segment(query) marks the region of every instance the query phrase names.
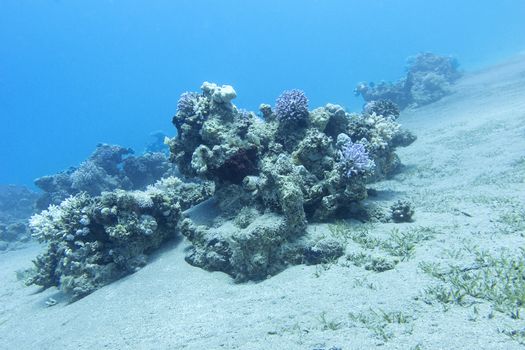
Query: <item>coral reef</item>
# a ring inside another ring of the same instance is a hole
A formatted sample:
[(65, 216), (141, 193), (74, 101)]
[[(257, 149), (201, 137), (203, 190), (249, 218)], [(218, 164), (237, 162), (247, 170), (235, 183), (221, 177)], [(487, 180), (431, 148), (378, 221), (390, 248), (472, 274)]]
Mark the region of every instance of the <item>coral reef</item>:
[(20, 220), (8, 222), (4, 222), (0, 223), (0, 238), (1, 246), (0, 250), (6, 250), (9, 248), (13, 248), (13, 246), (20, 242), (27, 242), (30, 238), (30, 233), (27, 226), (27, 218), (24, 220)]
[(0, 185), (0, 221), (4, 222), (9, 221), (13, 221), (30, 217), (33, 213), (35, 208), (35, 203), (38, 197), (38, 194), (24, 186), (10, 185)]
[(122, 170), (125, 176), (131, 183), (131, 189), (142, 189), (170, 173), (172, 169), (167, 161), (167, 158), (164, 153), (157, 152), (155, 153), (146, 153), (138, 157), (127, 157), (122, 163)]
[(192, 244), (187, 256), (187, 262), (204, 268), (229, 273), (237, 280), (262, 279), (279, 272), (291, 263), (317, 263), (343, 255), (341, 244), (335, 240), (314, 240), (307, 229), (307, 222), (327, 220), (337, 217), (349, 217), (359, 210), (360, 202), (367, 197), (367, 182), (385, 177), (392, 173), (400, 163), (394, 148), (409, 145), (409, 138), (399, 135), (411, 135), (400, 128), (392, 116), (372, 114), (349, 115), (341, 106), (330, 104), (309, 112), (307, 98), (301, 90), (289, 90), (279, 96), (273, 109), (268, 104), (262, 104), (260, 108), (264, 121), (252, 113), (238, 110), (232, 103), (230, 98), (216, 98), (225, 88), (218, 89), (216, 84), (204, 83), (200, 93), (186, 93), (181, 97), (173, 123), (177, 129), (177, 136), (166, 141), (171, 151), (171, 158), (183, 175), (213, 181), (215, 185), (214, 199), (219, 212), (213, 223), (201, 224), (188, 217), (180, 222), (179, 228)]
[[(343, 242), (335, 237), (309, 229), (308, 223), (363, 215), (367, 207), (360, 202), (368, 197), (367, 184), (391, 174), (399, 164), (396, 147), (409, 145), (416, 137), (401, 129), (392, 114), (385, 116), (375, 113), (347, 114), (342, 107), (332, 104), (309, 111), (306, 95), (300, 90), (285, 91), (277, 100), (276, 106), (260, 105), (264, 121), (254, 113), (238, 109), (231, 101), (237, 96), (232, 86), (204, 82), (201, 93), (189, 92), (181, 95), (173, 121), (177, 131), (177, 136), (164, 140), (170, 149), (170, 159), (187, 179), (199, 179), (200, 183), (185, 183), (174, 177), (167, 177), (144, 189), (146, 185), (167, 173), (163, 153), (149, 153), (139, 157), (130, 156), (130, 150), (117, 146), (101, 145), (81, 167), (37, 181), (52, 199), (68, 197), (31, 218), (30, 228), (34, 237), (47, 244), (47, 249), (35, 261), (35, 270), (28, 282), (46, 287), (57, 286), (77, 299), (143, 266), (148, 254), (179, 232), (189, 240), (186, 259), (189, 263), (209, 270), (226, 272), (239, 281), (264, 279), (281, 271), (291, 264), (316, 264), (334, 260), (344, 254)], [(210, 209), (205, 216), (193, 214), (204, 207)], [(392, 111), (392, 105), (380, 104), (384, 110)], [(211, 197), (203, 206), (192, 207)]]
[(146, 262), (147, 254), (160, 246), (163, 241), (175, 236), (177, 223), (182, 217), (182, 211), (208, 198), (212, 191), (210, 184), (201, 184), (185, 183), (175, 177), (168, 177), (142, 191), (130, 191), (118, 190), (106, 192), (99, 196), (91, 196), (85, 192), (67, 198), (58, 205), (53, 205), (30, 219), (30, 228), (33, 236), (41, 242), (47, 243), (47, 249), (34, 260), (35, 270), (26, 283), (39, 285), (45, 288), (54, 286), (71, 295), (74, 299), (82, 297), (103, 286), (143, 266)]
[(85, 192), (92, 196), (98, 195), (105, 191), (111, 191), (115, 189), (142, 189), (160, 179), (173, 173), (173, 166), (168, 162), (167, 157), (163, 152), (148, 153), (138, 156), (133, 156), (131, 149), (122, 147), (117, 145), (99, 144), (90, 157), (77, 168), (72, 168), (54, 175), (39, 177), (34, 183), (44, 192), (37, 202), (37, 208), (41, 210), (46, 208), (51, 204), (59, 205), (61, 201), (70, 196)]
[(146, 145), (145, 149), (145, 153), (166, 153), (166, 155), (169, 151), (164, 141), (167, 135), (164, 132), (160, 131), (156, 131), (148, 135), (151, 137), (151, 141)]
[[(458, 63), (453, 57), (442, 56), (427, 52), (419, 54), (409, 60), (406, 77), (394, 82), (382, 82), (376, 85), (372, 83), (369, 84), (365, 82), (359, 83), (354, 91), (357, 96), (361, 95), (367, 103), (368, 102), (383, 100), (389, 100), (395, 103), (402, 109), (411, 106), (417, 107), (437, 101), (451, 92), (451, 85), (462, 75), (458, 70)], [(378, 111), (371, 111), (380, 114), (382, 114)]]
[(0, 185), (0, 251), (14, 248), (21, 242), (26, 242), (31, 237), (27, 226), (27, 220), (35, 212), (35, 204), (39, 195), (23, 186), (9, 185)]

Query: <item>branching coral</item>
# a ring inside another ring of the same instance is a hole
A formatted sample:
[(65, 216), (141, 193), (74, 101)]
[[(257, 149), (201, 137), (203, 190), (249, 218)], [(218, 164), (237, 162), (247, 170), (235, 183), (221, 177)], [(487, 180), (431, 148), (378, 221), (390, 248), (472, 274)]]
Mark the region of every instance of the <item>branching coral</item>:
[(276, 99), (275, 111), (277, 118), (282, 122), (298, 122), (306, 120), (308, 116), (308, 100), (304, 92), (300, 90), (295, 89), (285, 91)]
[(340, 135), (345, 137), (341, 137), (341, 148), (339, 152), (340, 163), (346, 177), (350, 178), (357, 175), (364, 174), (371, 171), (375, 167), (374, 161), (370, 159), (368, 153), (363, 144), (357, 143), (353, 143), (350, 138), (343, 134)]

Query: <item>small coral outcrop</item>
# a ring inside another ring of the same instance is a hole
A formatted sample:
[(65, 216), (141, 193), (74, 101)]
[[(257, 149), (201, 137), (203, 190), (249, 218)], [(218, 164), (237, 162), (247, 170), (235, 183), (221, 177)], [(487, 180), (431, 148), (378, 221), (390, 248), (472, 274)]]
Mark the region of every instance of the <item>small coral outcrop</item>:
[(391, 217), (393, 221), (397, 223), (408, 222), (412, 222), (412, 216), (414, 215), (414, 211), (410, 202), (406, 201), (399, 200), (391, 206)]
[(91, 196), (84, 192), (68, 198), (57, 205), (53, 205), (30, 219), (30, 227), (33, 237), (47, 245), (46, 250), (36, 258), (34, 271), (26, 283), (48, 288), (54, 286), (76, 298), (80, 298), (109, 283), (143, 266), (147, 260), (147, 255), (168, 239), (176, 235), (176, 228), (183, 211), (209, 197), (212, 188), (205, 185), (184, 183), (176, 178), (170, 177), (160, 181), (143, 191), (130, 191), (118, 190), (106, 192), (99, 196)]

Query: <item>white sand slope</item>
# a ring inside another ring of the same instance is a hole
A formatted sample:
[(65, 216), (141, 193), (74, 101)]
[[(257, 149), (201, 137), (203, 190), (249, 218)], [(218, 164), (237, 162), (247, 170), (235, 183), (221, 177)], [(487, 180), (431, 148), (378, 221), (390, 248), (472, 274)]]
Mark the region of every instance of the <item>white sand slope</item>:
[[(416, 243), (414, 254), (391, 270), (383, 272), (370, 271), (343, 256), (338, 262), (317, 266), (295, 266), (261, 283), (235, 284), (226, 274), (205, 272), (184, 262), (185, 242), (173, 243), (154, 256), (145, 268), (70, 305), (54, 289), (38, 293), (37, 287), (24, 287), (14, 272), (27, 267), (40, 248), (33, 247), (0, 255), (0, 349), (331, 349), (369, 349), (378, 346), (384, 349), (517, 349), (522, 347), (517, 340), (504, 333), (525, 328), (525, 321), (496, 310), (489, 300), (468, 298), (464, 305), (435, 301), (427, 291), (438, 283), (437, 279), (423, 272), (424, 263), (468, 265), (474, 251), (488, 250), (496, 255), (502, 247), (515, 251), (524, 244), (525, 203), (525, 57), (519, 57), (507, 63), (465, 76), (457, 84), (455, 93), (432, 105), (403, 113), (399, 121), (419, 136), (411, 147), (397, 151), (407, 169), (390, 180), (374, 185), (380, 194), (370, 202), (385, 206), (398, 199), (410, 199), (416, 209), (415, 222), (406, 224), (351, 225), (366, 236), (387, 240), (395, 228), (401, 233), (412, 232), (432, 233), (426, 240)], [(348, 253), (391, 257), (384, 251), (349, 239)], [(49, 308), (45, 302), (51, 297), (59, 302)], [(327, 225), (315, 225), (312, 230), (327, 230)]]

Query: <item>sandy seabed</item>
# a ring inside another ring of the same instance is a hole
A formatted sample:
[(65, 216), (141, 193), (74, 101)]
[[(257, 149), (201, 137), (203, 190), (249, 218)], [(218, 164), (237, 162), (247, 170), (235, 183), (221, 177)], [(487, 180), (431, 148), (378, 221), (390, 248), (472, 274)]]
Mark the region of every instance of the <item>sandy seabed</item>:
[[(482, 298), (467, 298), (461, 302), (441, 302), (431, 295), (441, 281), (425, 271), (424, 266), (469, 266), (476, 252), (486, 251), (497, 257), (503, 249), (512, 254), (525, 245), (525, 57), (520, 56), (502, 64), (465, 75), (454, 87), (454, 93), (431, 105), (403, 112), (398, 122), (419, 136), (414, 144), (397, 152), (406, 168), (391, 179), (372, 185), (378, 194), (369, 201), (378, 204), (395, 199), (409, 199), (416, 209), (415, 222), (400, 224), (349, 224), (373, 238), (386, 239), (393, 234), (417, 233), (424, 236), (393, 269), (382, 272), (367, 270), (356, 257), (383, 256), (385, 251), (349, 239), (346, 256), (333, 263), (314, 266), (294, 266), (260, 283), (234, 284), (230, 277), (222, 273), (212, 273), (188, 265), (184, 259), (185, 241), (173, 242), (154, 255), (148, 265), (136, 273), (107, 286), (76, 302), (70, 303), (54, 288), (42, 292), (36, 287), (25, 287), (15, 273), (28, 267), (41, 248), (35, 245), (19, 250), (0, 254), (0, 349), (325, 349), (486, 349), (519, 349), (525, 336), (511, 336), (525, 330), (525, 321), (498, 310), (493, 301)], [(328, 230), (328, 224), (309, 225), (311, 230)], [(50, 307), (45, 304), (51, 298), (58, 300), (57, 304)]]

